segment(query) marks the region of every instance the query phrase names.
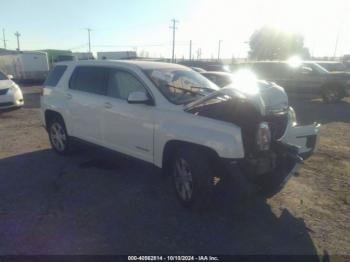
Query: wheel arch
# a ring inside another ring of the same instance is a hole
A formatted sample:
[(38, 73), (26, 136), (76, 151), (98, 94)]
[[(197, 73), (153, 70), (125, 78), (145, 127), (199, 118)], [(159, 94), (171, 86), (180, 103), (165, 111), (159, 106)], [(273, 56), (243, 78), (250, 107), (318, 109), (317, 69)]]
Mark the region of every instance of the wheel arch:
[(45, 115), (44, 113), (45, 120), (45, 124), (46, 128), (48, 128), (50, 121), (55, 118), (60, 118), (64, 123), (64, 120), (62, 114), (56, 111), (50, 109), (46, 109), (48, 110), (45, 110)]
[(181, 140), (169, 140), (165, 145), (163, 150), (162, 157), (162, 162), (161, 160), (163, 172), (167, 172), (169, 170), (170, 166), (171, 160), (174, 155), (179, 148), (188, 147), (195, 148), (203, 151), (207, 153), (213, 161), (219, 161), (220, 158), (217, 152), (213, 149), (209, 147)]

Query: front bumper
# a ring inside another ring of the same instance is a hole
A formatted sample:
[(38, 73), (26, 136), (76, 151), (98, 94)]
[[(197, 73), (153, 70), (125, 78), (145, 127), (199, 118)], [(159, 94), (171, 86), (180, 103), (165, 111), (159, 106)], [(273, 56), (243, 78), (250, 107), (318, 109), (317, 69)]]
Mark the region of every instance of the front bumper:
[(273, 142), (269, 151), (259, 153), (253, 157), (237, 160), (226, 160), (224, 163), (229, 174), (233, 176), (239, 176), (248, 182), (252, 186), (265, 196), (270, 197), (280, 191), (291, 176), (298, 172), (303, 161), (311, 156), (317, 149), (319, 138), (319, 133), (320, 125), (315, 123), (315, 124), (307, 126), (296, 126), (292, 124), (289, 124), (284, 135), (277, 141)]

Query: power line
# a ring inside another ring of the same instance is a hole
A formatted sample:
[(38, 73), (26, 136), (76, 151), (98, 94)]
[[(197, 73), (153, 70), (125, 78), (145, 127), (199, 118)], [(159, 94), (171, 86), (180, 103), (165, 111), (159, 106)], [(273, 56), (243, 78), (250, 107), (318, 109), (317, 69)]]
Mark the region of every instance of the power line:
[(153, 47), (166, 46), (170, 44), (166, 44), (162, 43), (164, 44), (151, 44), (137, 45), (133, 44), (127, 45), (93, 45), (93, 47), (133, 47), (131, 48), (140, 47)]
[(172, 25), (170, 28), (173, 30), (173, 37), (172, 52), (172, 61), (174, 64), (175, 60), (175, 32), (177, 28), (176, 25), (177, 22), (178, 24), (178, 21), (174, 19), (171, 20), (173, 24)]
[(76, 49), (80, 49), (87, 46), (89, 44), (81, 44), (81, 45), (69, 48), (67, 49), (71, 50)]

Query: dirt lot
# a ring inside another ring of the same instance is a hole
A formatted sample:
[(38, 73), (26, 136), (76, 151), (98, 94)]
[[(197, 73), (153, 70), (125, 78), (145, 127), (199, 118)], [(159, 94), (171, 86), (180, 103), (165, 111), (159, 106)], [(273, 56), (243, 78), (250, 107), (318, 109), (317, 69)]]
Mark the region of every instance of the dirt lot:
[(215, 210), (206, 214), (194, 214), (179, 206), (166, 182), (157, 169), (136, 161), (123, 159), (114, 155), (86, 148), (80, 153), (67, 158), (55, 155), (50, 149), (47, 135), (39, 121), (39, 87), (24, 87), (26, 107), (20, 110), (0, 115), (0, 254), (120, 254), (141, 253), (152, 254), (163, 253), (180, 254), (187, 253), (238, 254), (350, 254), (350, 100), (334, 105), (326, 105), (317, 100), (311, 101), (292, 99), (291, 104), (295, 106), (299, 118), (302, 123), (317, 121), (323, 123), (319, 151), (305, 163), (298, 176), (292, 178), (282, 192), (267, 201), (257, 199), (247, 206), (243, 206), (232, 197), (233, 192), (228, 192)]

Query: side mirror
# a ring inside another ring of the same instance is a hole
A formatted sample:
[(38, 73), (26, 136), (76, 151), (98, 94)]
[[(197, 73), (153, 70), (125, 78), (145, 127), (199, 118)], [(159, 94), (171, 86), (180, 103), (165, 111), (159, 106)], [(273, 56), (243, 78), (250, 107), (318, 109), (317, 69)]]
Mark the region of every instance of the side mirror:
[(129, 94), (128, 99), (127, 98), (128, 103), (133, 104), (151, 104), (151, 100), (148, 96), (146, 92), (142, 91), (134, 91)]
[(8, 79), (13, 79), (13, 75), (7, 75)]

